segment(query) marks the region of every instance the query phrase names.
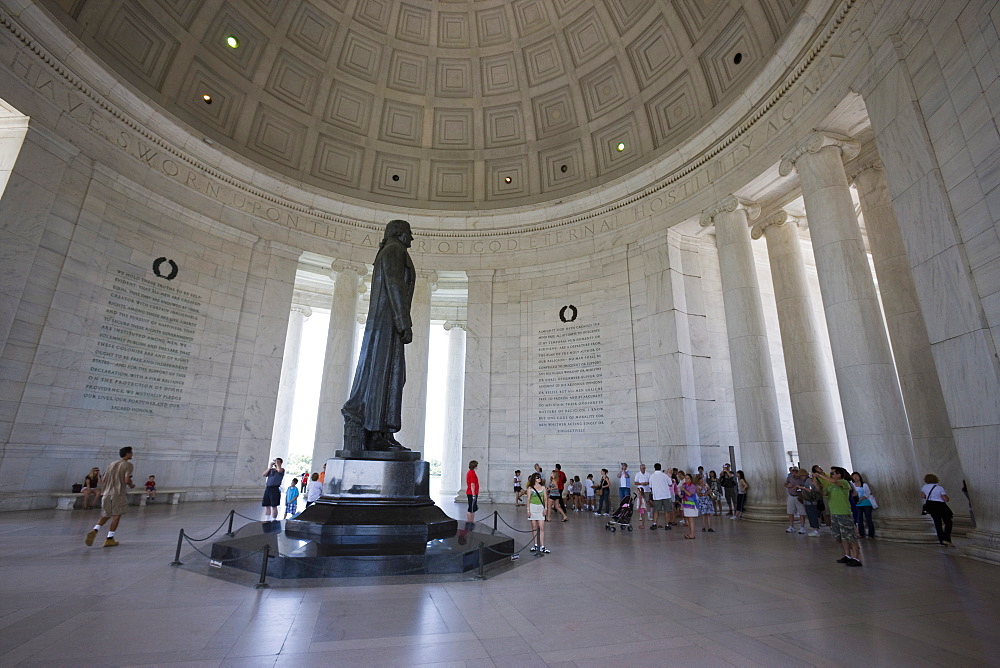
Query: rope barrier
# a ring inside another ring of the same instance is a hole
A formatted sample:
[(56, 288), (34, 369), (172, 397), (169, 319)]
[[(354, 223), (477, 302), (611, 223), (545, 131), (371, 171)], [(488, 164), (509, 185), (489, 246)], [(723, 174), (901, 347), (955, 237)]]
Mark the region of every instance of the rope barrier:
[(198, 542), (202, 542), (211, 538), (216, 535), (223, 526), (229, 521), (232, 514), (235, 514), (235, 511), (230, 511), (230, 513), (227, 517), (212, 534), (204, 538), (198, 539), (190, 537), (185, 534), (186, 539), (191, 540)]
[(195, 545), (185, 535), (185, 538), (190, 546), (199, 554), (211, 560), (224, 565), (245, 559), (270, 549), (270, 545), (265, 545), (253, 552), (228, 559), (215, 559), (210, 554), (206, 554)]
[(530, 530), (524, 530), (518, 529), (509, 524), (502, 516), (497, 515), (499, 518), (507, 527), (516, 532), (523, 533), (533, 533), (533, 530), (529, 529)]

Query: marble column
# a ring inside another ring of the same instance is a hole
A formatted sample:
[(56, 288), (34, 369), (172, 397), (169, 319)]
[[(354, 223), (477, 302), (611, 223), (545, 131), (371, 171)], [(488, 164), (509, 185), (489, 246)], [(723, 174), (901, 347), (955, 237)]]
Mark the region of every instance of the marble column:
[[(858, 193), (888, 329), (919, 472), (936, 472), (946, 490), (960, 490), (964, 478), (926, 328), (916, 292), (905, 247), (893, 209), (881, 160), (869, 159), (852, 169), (854, 184)], [(958, 515), (968, 515), (966, 504), (958, 502), (952, 504)]]
[(426, 420), (428, 358), (429, 350), (431, 295), (436, 288), (437, 272), (418, 269), (411, 307), (411, 316), (413, 340), (405, 349), (406, 373), (406, 381), (404, 386), (402, 414), (402, 427), (396, 439), (403, 445), (413, 451), (423, 452)]
[[(953, 99), (982, 100), (986, 83), (966, 76), (961, 87), (946, 78), (942, 66), (971, 47), (971, 43), (961, 44), (956, 52), (953, 39), (928, 39), (931, 25), (911, 22), (916, 31), (904, 41), (888, 34), (877, 48), (856, 88), (864, 98), (903, 241), (957, 448), (976, 515), (976, 526), (961, 549), (969, 557), (1000, 564), (1000, 488), (995, 477), (1000, 465), (1000, 360), (997, 355), (997, 326), (1000, 319), (994, 295), (984, 299), (981, 280), (993, 281), (996, 262), (987, 261), (997, 242), (988, 240), (995, 234), (996, 213), (993, 200), (982, 200), (975, 177), (968, 178), (962, 167), (973, 152), (993, 157), (989, 142), (997, 138), (995, 130), (970, 140), (956, 139), (955, 125), (931, 123), (931, 109), (921, 102), (940, 92), (944, 112)], [(960, 489), (948, 489), (954, 509), (966, 507), (966, 500)], [(908, 48), (911, 38), (932, 46), (931, 51)], [(943, 165), (938, 158), (945, 155), (956, 156)], [(993, 163), (982, 161), (983, 171)]]
[(293, 305), (290, 313), (281, 370), (272, 436), (270, 458), (280, 457), (287, 462), (297, 377), (299, 356), (301, 346), (303, 324), (313, 313), (308, 306)]
[(783, 441), (761, 298), (747, 219), (757, 218), (760, 210), (755, 204), (730, 196), (704, 212), (701, 218), (701, 226), (715, 225), (723, 293), (725, 317), (729, 344), (740, 447), (740, 465), (751, 487), (744, 518), (761, 521), (782, 521), (786, 516), (784, 483), (785, 474)]
[[(485, 502), (492, 500), (490, 489), (490, 432), (492, 345), (494, 270), (466, 270), (468, 286), (465, 377), (464, 388), (461, 461), (463, 465), (459, 473), (464, 481), (464, 464), (473, 459), (480, 463), (477, 471), (481, 486), (480, 501)], [(464, 485), (456, 501), (465, 502)], [(499, 472), (505, 484), (506, 472)]]
[(367, 266), (336, 260), (331, 267), (331, 275), (335, 279), (333, 301), (328, 332), (312, 461), (312, 470), (317, 470), (343, 446), (344, 421), (340, 410), (348, 397), (356, 359), (354, 354), (359, 296), (367, 290), (361, 278), (368, 273)]
[(806, 468), (816, 463), (826, 467), (835, 462), (841, 462), (838, 432), (831, 388), (833, 384), (823, 363), (821, 337), (812, 306), (798, 231), (799, 221), (781, 210), (754, 225), (750, 237), (757, 239), (764, 235), (767, 244), (790, 397), (799, 460)]
[(783, 157), (778, 171), (785, 177), (795, 169), (799, 175), (811, 236), (853, 467), (864, 475), (878, 501), (879, 536), (891, 540), (920, 540), (926, 537), (926, 526), (914, 512), (915, 499), (919, 499), (918, 474), (908, 425), (893, 360), (847, 180), (842, 158), (857, 156), (857, 143), (824, 133), (813, 133)]
[(232, 482), (226, 491), (226, 499), (259, 497), (261, 493), (261, 474), (267, 467), (287, 328), (298, 261), (302, 251), (273, 241), (257, 240), (253, 246), (240, 313), (229, 384), (226, 389), (225, 410), (219, 441), (219, 451), (235, 453), (236, 465), (232, 472)]
[(449, 321), (444, 323), (444, 328), (448, 333), (448, 347), (447, 380), (445, 402), (445, 425), (442, 462), (441, 495), (445, 500), (465, 493), (462, 478), (465, 467), (462, 461), (462, 416), (465, 376), (466, 324), (457, 322)]
[[(80, 149), (34, 122), (29, 130), (27, 117), (6, 119), (0, 130), (0, 277), (0, 371), (3, 389), (0, 404), (0, 448), (10, 440), (25, 389), (29, 383), (31, 360), (41, 340), (41, 323), (47, 320), (60, 277), (67, 269), (66, 260), (69, 241), (55, 245), (51, 240), (74, 235), (89, 180), (91, 165), (87, 163), (85, 175), (72, 168)], [(90, 262), (69, 262), (70, 274), (90, 267)], [(87, 287), (83, 281), (76, 280), (73, 287), (86, 295)]]

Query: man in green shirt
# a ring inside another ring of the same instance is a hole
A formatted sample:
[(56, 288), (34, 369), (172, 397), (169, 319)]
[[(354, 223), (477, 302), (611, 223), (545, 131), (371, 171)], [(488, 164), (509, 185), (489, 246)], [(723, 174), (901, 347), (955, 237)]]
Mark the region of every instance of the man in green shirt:
[(852, 489), (849, 480), (851, 475), (841, 467), (833, 466), (829, 477), (819, 467), (812, 475), (820, 481), (827, 499), (827, 503), (831, 516), (831, 527), (836, 540), (844, 546), (844, 556), (836, 561), (850, 567), (858, 567), (862, 566), (860, 559), (860, 548), (857, 538), (850, 506), (850, 496)]

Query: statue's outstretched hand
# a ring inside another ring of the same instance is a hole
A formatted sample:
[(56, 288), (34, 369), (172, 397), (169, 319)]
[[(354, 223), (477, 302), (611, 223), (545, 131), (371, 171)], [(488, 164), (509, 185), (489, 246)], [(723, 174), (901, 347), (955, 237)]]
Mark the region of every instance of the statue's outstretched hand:
[(409, 344), (412, 340), (412, 329), (408, 327), (401, 332), (401, 337), (403, 344)]

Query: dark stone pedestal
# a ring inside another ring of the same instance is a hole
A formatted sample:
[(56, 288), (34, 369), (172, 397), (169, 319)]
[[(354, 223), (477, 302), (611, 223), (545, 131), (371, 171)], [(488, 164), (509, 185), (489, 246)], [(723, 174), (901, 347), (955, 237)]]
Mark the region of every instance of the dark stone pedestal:
[(479, 568), (480, 542), (487, 546), (482, 552), (484, 565), (508, 558), (514, 551), (514, 539), (485, 528), (481, 532), (466, 523), (449, 537), (429, 540), (379, 540), (370, 542), (347, 540), (337, 537), (308, 537), (288, 529), (288, 521), (249, 524), (237, 531), (234, 537), (221, 540), (212, 545), (211, 556), (229, 566), (256, 574), (260, 572), (263, 546), (268, 544), (270, 555), (267, 577), (283, 579), (448, 574), (468, 572)]
[(336, 457), (328, 460), (323, 495), (319, 501), (289, 520), (249, 525), (230, 537), (213, 544), (212, 557), (238, 568), (255, 572), (260, 570), (262, 555), (254, 553), (267, 544), (273, 557), (267, 569), (270, 576), (281, 578), (323, 578), (347, 576), (460, 573), (479, 567), (479, 543), (486, 544), (482, 562), (487, 563), (508, 557), (514, 550), (513, 539), (500, 533), (475, 531), (475, 524), (463, 523), (462, 528), (433, 503), (429, 495), (428, 462)]

